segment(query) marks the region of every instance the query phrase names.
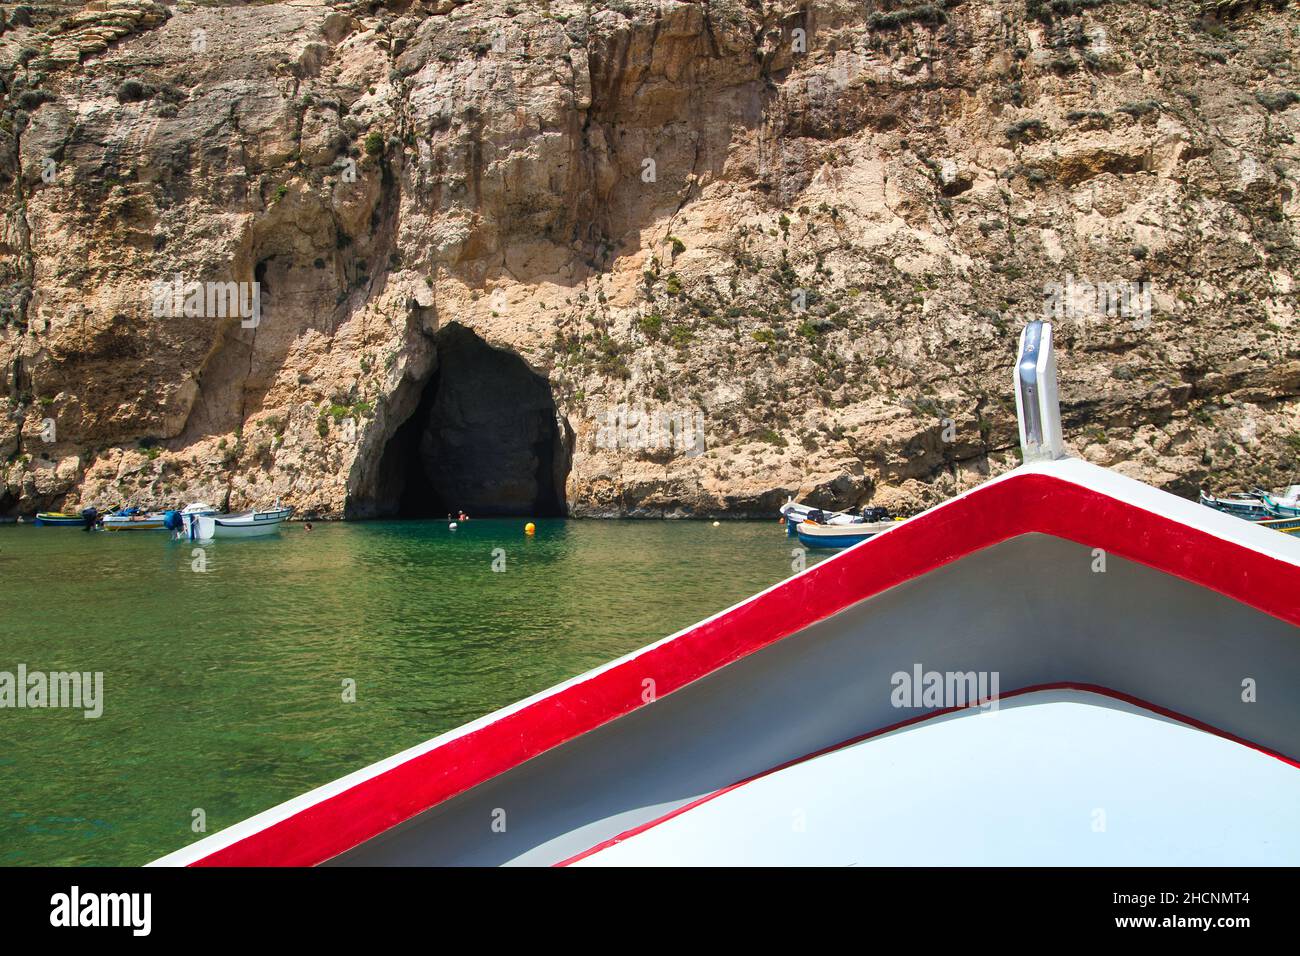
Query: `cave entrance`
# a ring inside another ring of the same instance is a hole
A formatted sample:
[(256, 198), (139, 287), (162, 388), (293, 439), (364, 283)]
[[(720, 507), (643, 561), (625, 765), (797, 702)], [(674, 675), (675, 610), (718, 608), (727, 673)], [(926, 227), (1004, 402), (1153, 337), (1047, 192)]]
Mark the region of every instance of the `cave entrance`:
[(406, 518), (442, 518), (461, 509), (473, 516), (561, 516), (566, 513), (565, 486), (569, 468), (571, 436), (560, 421), (547, 379), (532, 371), (517, 354), (490, 346), (467, 327), (452, 322), (435, 334), (436, 358), (433, 372), (424, 383), (414, 413), (392, 434), (380, 458), (378, 487), (385, 489), (373, 513)]

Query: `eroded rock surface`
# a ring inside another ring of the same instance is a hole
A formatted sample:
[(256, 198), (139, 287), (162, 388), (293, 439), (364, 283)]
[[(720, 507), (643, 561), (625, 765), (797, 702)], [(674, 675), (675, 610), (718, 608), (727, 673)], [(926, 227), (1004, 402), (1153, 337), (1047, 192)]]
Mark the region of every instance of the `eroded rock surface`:
[[(1180, 493), (1300, 481), (1300, 352), (1295, 311), (1300, 19), (1286, 3), (1087, 0), (1003, 0), (926, 5), (628, 0), (603, 7), (537, 0), (367, 4), (310, 0), (261, 5), (105, 0), (5, 8), (0, 27), (0, 192), (6, 209), (0, 239), (0, 513), (207, 499), (236, 508), (280, 499), (311, 515), (374, 514), (394, 483), (384, 456), (438, 374), (439, 331), (454, 322), (520, 357), (550, 385), (569, 468), (563, 498), (577, 514), (766, 514), (790, 493), (822, 503), (921, 507), (1016, 464), (1009, 364), (1021, 324), (1056, 308), (1067, 437), (1078, 454)], [(257, 316), (222, 308), (224, 283), (258, 284)], [(517, 497), (526, 454), (501, 472)], [(681, 440), (681, 422), (702, 426), (702, 442)]]

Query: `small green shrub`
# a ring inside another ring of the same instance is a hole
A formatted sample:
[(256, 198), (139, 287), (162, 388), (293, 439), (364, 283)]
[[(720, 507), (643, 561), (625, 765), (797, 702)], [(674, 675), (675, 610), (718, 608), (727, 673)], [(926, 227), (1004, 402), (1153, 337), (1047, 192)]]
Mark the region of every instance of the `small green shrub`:
[(918, 6), (906, 7), (891, 11), (872, 13), (868, 19), (868, 26), (873, 29), (898, 29), (909, 23), (917, 23), (927, 26), (938, 26), (947, 22), (947, 16), (941, 5), (923, 4)]
[(1139, 118), (1151, 114), (1160, 110), (1160, 105), (1157, 101), (1148, 99), (1140, 101), (1131, 102), (1118, 107), (1117, 111), (1123, 113)]
[(1300, 102), (1300, 95), (1291, 90), (1280, 90), (1268, 92), (1260, 91), (1255, 94), (1256, 100), (1268, 110), (1274, 112), (1283, 110), (1296, 103)]
[(663, 319), (661, 315), (657, 313), (652, 313), (637, 320), (637, 328), (650, 339), (658, 339), (662, 330), (663, 324)]
[(1014, 141), (1036, 138), (1046, 133), (1046, 127), (1042, 120), (1034, 118), (1019, 121), (1007, 127), (1004, 132), (1007, 138)]

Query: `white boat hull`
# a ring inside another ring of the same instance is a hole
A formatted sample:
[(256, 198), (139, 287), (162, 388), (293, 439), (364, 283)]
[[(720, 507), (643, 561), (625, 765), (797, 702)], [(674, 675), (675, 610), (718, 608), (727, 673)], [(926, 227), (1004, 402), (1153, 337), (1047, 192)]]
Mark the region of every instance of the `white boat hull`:
[(801, 544), (810, 548), (839, 549), (849, 547), (897, 527), (901, 522), (888, 521), (842, 525), (817, 524), (806, 521), (796, 526), (796, 534)]
[(165, 517), (161, 514), (148, 514), (150, 515), (135, 516), (105, 515), (102, 520), (102, 525), (105, 530), (112, 531), (150, 531), (163, 530), (165, 526)]
[(247, 512), (239, 515), (217, 516), (211, 519), (214, 523), (213, 534), (216, 538), (231, 538), (256, 537), (277, 533), (281, 525), (291, 514), (290, 509), (278, 509), (267, 512)]
[(195, 512), (182, 515), (185, 534), (190, 541), (209, 541), (214, 537), (215, 521), (212, 515)]

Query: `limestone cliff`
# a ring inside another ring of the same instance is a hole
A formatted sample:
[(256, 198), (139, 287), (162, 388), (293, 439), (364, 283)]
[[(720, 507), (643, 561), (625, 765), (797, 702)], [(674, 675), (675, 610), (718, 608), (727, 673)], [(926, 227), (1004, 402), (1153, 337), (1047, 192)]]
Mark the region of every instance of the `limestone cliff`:
[(828, 504), (926, 505), (1016, 464), (1009, 363), (1022, 322), (1050, 311), (1057, 320), (1067, 437), (1077, 454), (1180, 493), (1300, 481), (1300, 347), (1296, 314), (1300, 17), (1287, 4), (1244, 0), (963, 0), (919, 5), (831, 0), (339, 2), (100, 2), (5, 6), (0, 24), (0, 194), (0, 513), (207, 499), (235, 509), (278, 499), (319, 516), (394, 514), (415, 497), (453, 506), (457, 495), (497, 496), (517, 511), (566, 506), (572, 514), (766, 514), (790, 493)]

